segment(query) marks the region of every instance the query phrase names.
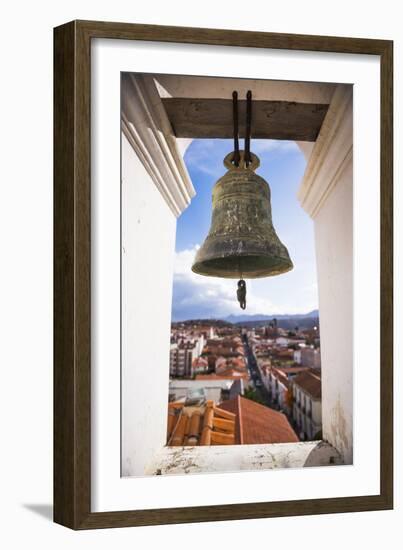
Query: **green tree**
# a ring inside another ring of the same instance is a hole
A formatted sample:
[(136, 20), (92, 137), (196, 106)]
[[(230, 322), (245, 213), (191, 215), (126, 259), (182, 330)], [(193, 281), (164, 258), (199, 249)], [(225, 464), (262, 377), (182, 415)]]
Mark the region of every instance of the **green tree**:
[(252, 388), (247, 388), (244, 393), (243, 397), (263, 405), (265, 405), (265, 403), (256, 390)]

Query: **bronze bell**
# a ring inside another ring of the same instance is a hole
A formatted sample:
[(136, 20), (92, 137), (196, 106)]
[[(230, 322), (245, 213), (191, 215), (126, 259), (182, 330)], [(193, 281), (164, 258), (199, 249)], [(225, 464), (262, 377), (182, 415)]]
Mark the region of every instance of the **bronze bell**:
[(272, 223), (272, 219), (269, 184), (254, 172), (260, 164), (258, 157), (250, 152), (251, 161), (248, 167), (244, 159), (244, 151), (240, 151), (240, 161), (238, 167), (233, 164), (233, 153), (228, 154), (223, 161), (228, 172), (218, 180), (213, 189), (212, 198), (213, 207), (211, 227), (205, 242), (197, 252), (192, 271), (202, 275), (226, 278), (257, 278), (277, 275), (291, 270), (293, 266), (287, 249), (278, 237)]

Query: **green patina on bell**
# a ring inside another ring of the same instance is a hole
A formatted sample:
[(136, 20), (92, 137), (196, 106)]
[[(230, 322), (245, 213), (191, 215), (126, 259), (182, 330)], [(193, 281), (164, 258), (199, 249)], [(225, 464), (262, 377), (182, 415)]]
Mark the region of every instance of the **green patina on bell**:
[(226, 278), (256, 278), (273, 276), (290, 271), (293, 267), (288, 251), (278, 237), (272, 223), (272, 219), (269, 184), (254, 172), (260, 164), (258, 157), (251, 153), (251, 163), (245, 163), (244, 152), (240, 150), (240, 161), (237, 167), (232, 162), (233, 152), (225, 157), (224, 164), (228, 170), (226, 174), (218, 180), (213, 189), (212, 200), (213, 206), (211, 228), (204, 243), (197, 253), (192, 271), (201, 275)]

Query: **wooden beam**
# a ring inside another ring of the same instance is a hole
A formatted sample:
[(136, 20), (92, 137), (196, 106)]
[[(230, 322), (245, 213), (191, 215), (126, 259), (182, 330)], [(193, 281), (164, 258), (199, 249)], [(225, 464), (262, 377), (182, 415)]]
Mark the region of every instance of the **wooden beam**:
[[(252, 107), (252, 138), (259, 139), (271, 139), (305, 141), (315, 141), (319, 132), (328, 108), (327, 104), (300, 103), (284, 101), (254, 101)], [(181, 138), (233, 138), (232, 100), (214, 99), (163, 98), (162, 102), (167, 114), (176, 137)], [(246, 101), (240, 100), (239, 105), (239, 134), (241, 138), (245, 136)]]

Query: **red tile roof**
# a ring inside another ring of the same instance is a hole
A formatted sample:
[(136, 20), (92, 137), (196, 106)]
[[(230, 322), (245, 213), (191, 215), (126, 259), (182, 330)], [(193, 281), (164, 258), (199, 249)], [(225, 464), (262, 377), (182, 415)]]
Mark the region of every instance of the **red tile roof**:
[(167, 446), (194, 446), (235, 444), (235, 415), (216, 406), (213, 401), (207, 401), (205, 405), (201, 406), (185, 406), (179, 402), (169, 403), (168, 409)]
[(321, 399), (321, 377), (320, 372), (317, 373), (312, 371), (303, 372), (295, 377), (293, 380), (294, 384), (298, 386), (305, 392), (315, 399)]
[(223, 402), (219, 406), (219, 408), (236, 414), (235, 433), (235, 440), (236, 444), (262, 444), (277, 443), (298, 442), (299, 440), (292, 428), (286, 416), (282, 413), (243, 397), (238, 396), (234, 398)]
[(294, 366), (286, 367), (278, 366), (274, 368), (277, 369), (275, 370), (281, 371), (286, 374), (299, 374), (300, 372), (304, 372), (310, 370), (310, 367), (300, 366)]
[(222, 374), (211, 373), (209, 374), (198, 374), (195, 376), (195, 380), (236, 380), (243, 379), (247, 380), (249, 378), (247, 373), (241, 373), (232, 369), (230, 369)]

